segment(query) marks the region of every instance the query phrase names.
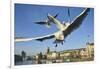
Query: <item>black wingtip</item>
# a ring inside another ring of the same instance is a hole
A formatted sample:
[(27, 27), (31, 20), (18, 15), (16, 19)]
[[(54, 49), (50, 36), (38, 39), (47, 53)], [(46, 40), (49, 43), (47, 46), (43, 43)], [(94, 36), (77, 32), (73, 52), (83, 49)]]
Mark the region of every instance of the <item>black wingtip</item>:
[(43, 25), (47, 23), (45, 22), (35, 22), (33, 23)]
[(87, 12), (91, 11), (90, 10), (90, 8), (87, 8)]
[(43, 40), (41, 39), (35, 39), (38, 41), (43, 42)]
[(53, 17), (55, 18), (60, 14), (58, 13)]
[(90, 8), (86, 8), (85, 13), (86, 11), (86, 13), (90, 11)]

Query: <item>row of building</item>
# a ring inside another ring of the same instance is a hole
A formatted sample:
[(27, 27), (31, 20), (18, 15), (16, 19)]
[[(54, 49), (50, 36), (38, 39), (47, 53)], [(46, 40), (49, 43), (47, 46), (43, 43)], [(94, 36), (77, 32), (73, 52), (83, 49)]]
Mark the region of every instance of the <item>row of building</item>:
[(50, 51), (49, 47), (47, 50), (46, 56), (47, 54), (47, 59), (59, 59), (63, 58), (61, 59), (68, 58), (84, 58), (82, 59), (93, 58), (94, 56), (94, 43), (86, 43), (86, 48), (73, 49), (61, 51), (59, 52), (54, 51)]
[[(50, 51), (50, 48), (48, 48), (45, 54), (46, 60), (54, 60), (57, 59), (55, 60), (60, 59), (65, 60), (75, 58), (83, 59), (87, 60), (88, 59), (92, 59), (93, 61), (94, 57), (94, 43), (86, 43), (86, 48), (73, 49), (61, 51), (57, 52), (58, 51)], [(40, 58), (39, 57), (39, 55), (36, 55), (36, 59)]]

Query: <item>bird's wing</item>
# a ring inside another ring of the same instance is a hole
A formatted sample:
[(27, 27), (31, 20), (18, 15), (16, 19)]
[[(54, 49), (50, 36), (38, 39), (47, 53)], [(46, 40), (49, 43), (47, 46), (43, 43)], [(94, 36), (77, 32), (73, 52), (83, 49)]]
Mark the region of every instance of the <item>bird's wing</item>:
[(63, 30), (62, 29), (64, 25), (58, 20), (51, 15), (49, 13), (48, 18), (48, 19), (52, 21), (52, 22), (56, 24), (56, 25), (59, 30)]
[(29, 38), (15, 38), (15, 42), (24, 42), (34, 40), (42, 41), (48, 39), (54, 38), (55, 37), (54, 34), (50, 34), (50, 35), (43, 36), (41, 37)]
[(68, 18), (69, 16), (68, 22), (70, 23), (71, 22), (70, 17), (70, 11), (68, 7)]
[(54, 16), (53, 17), (55, 18), (59, 15), (57, 14)]
[(72, 32), (78, 28), (79, 28), (83, 21), (86, 17), (87, 16), (89, 11), (90, 11), (90, 8), (86, 8), (83, 12), (74, 19), (68, 27), (69, 28), (65, 28), (67, 29), (63, 31), (65, 37), (66, 37)]
[(40, 24), (43, 25), (47, 23), (45, 22), (41, 22), (43, 21), (39, 22), (35, 22), (36, 24)]

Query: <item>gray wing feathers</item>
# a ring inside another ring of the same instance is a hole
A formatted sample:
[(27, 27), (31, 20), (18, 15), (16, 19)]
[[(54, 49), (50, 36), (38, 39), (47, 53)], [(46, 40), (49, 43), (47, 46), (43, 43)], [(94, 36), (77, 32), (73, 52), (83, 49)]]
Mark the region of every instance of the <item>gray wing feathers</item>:
[(71, 32), (77, 29), (78, 28), (79, 28), (83, 21), (86, 17), (87, 16), (89, 11), (90, 11), (90, 8), (86, 8), (79, 16), (77, 16), (71, 24), (72, 25), (68, 25), (70, 26), (64, 31), (63, 32), (65, 37), (67, 37), (70, 33), (71, 35)]
[(41, 37), (29, 38), (17, 38), (19, 37), (15, 38), (15, 42), (24, 42), (34, 40), (42, 41), (48, 39), (54, 38), (54, 34), (50, 34), (50, 35), (43, 36)]

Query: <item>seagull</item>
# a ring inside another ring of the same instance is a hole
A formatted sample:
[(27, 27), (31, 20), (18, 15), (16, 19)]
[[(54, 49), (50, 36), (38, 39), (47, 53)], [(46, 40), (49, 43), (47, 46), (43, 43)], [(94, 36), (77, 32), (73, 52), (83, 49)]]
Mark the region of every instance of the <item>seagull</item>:
[(89, 11), (90, 11), (90, 8), (86, 8), (77, 16), (76, 16), (74, 20), (70, 23), (65, 23), (63, 24), (58, 20), (51, 15), (49, 13), (48, 18), (48, 19), (55, 23), (57, 27), (59, 30), (60, 31), (55, 32), (55, 33), (44, 36), (40, 37), (30, 38), (15, 38), (15, 42), (21, 42), (34, 40), (43, 41), (49, 39), (54, 39), (55, 41), (53, 42), (57, 44), (56, 45), (59, 43), (63, 44), (63, 42), (64, 42), (66, 37), (72, 33), (72, 32), (80, 27), (83, 21), (86, 17), (87, 16)]
[[(45, 25), (49, 28), (50, 28), (51, 24), (52, 21), (49, 19), (44, 20), (46, 21), (35, 22), (36, 24)], [(53, 16), (55, 18), (59, 15), (57, 14)], [(49, 14), (48, 13), (48, 15), (49, 15)]]

